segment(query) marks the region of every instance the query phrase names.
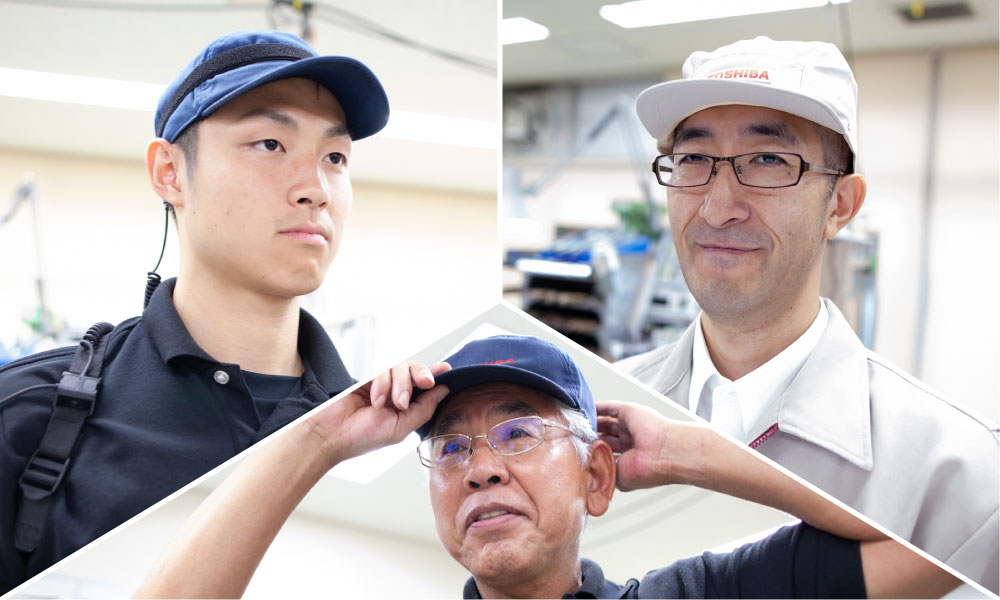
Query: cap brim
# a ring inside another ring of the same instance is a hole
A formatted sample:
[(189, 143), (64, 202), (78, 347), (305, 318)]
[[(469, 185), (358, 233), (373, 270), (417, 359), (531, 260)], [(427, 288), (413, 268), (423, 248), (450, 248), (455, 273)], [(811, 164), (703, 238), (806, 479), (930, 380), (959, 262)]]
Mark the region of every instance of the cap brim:
[(446, 385), (449, 389), (449, 395), (440, 402), (434, 414), (429, 421), (416, 430), (421, 439), (427, 436), (439, 412), (448, 400), (463, 390), (476, 385), (488, 383), (514, 383), (529, 387), (551, 396), (573, 408), (579, 409), (579, 403), (552, 381), (531, 371), (508, 365), (473, 365), (452, 369), (435, 377), (435, 383)]
[(339, 56), (318, 56), (293, 62), (262, 75), (231, 91), (202, 110), (199, 117), (208, 116), (226, 103), (252, 89), (277, 80), (299, 77), (313, 80), (326, 88), (335, 96), (345, 113), (346, 125), (353, 140), (359, 140), (374, 134), (383, 129), (389, 118), (389, 103), (383, 87), (375, 75), (362, 63), (352, 58)]
[(841, 134), (846, 134), (837, 116), (827, 106), (808, 96), (788, 90), (769, 87), (767, 84), (715, 79), (679, 80), (662, 83), (644, 90), (636, 99), (636, 112), (645, 129), (658, 141), (666, 134), (671, 134), (679, 123), (698, 111), (715, 106), (734, 104), (758, 106), (783, 111), (812, 121)]

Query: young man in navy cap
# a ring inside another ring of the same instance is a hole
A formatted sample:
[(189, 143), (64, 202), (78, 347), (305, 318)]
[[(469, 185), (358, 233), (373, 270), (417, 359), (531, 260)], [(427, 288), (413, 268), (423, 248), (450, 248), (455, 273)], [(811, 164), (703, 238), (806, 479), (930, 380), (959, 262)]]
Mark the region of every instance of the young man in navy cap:
[[(295, 506), (324, 473), (337, 463), (402, 438), (421, 422), (418, 458), (430, 471), (430, 494), (439, 536), (445, 549), (471, 573), (463, 594), (470, 598), (647, 597), (839, 597), (940, 595), (956, 584), (951, 576), (705, 427), (670, 421), (650, 409), (622, 403), (596, 403), (582, 374), (568, 355), (550, 343), (532, 337), (499, 336), (471, 342), (445, 360), (453, 367), (439, 376), (432, 391), (418, 395), (407, 410), (370, 407), (359, 398), (337, 401), (256, 453), (206, 500), (137, 593), (142, 597), (236, 597), (242, 594), (265, 551)], [(790, 527), (726, 555), (705, 553), (619, 584), (607, 581), (598, 565), (579, 556), (585, 519), (605, 513), (616, 487), (626, 490), (684, 482), (788, 510), (808, 523)]]
[[(146, 163), (152, 187), (174, 213), (181, 249), (179, 276), (156, 288), (141, 317), (122, 322), (103, 342), (91, 338), (85, 365), (91, 375), (104, 347), (101, 387), (95, 398), (91, 379), (64, 376), (75, 350), (61, 349), (15, 361), (0, 370), (0, 425), (4, 441), (0, 454), (0, 594), (82, 546), (354, 383), (321, 324), (299, 307), (298, 297), (318, 288), (339, 246), (352, 201), (349, 168), (353, 142), (379, 132), (387, 122), (390, 107), (378, 78), (357, 59), (319, 55), (294, 35), (271, 31), (245, 31), (221, 37), (205, 48), (164, 91), (155, 115), (156, 138), (148, 145)], [(371, 388), (374, 403), (407, 406), (413, 388), (433, 386), (433, 372), (422, 365), (403, 364), (378, 379)], [(52, 406), (60, 380), (69, 384)]]
[(778, 41), (761, 37), (694, 54), (685, 62), (682, 79), (656, 85), (639, 94), (635, 110), (661, 152), (652, 165), (659, 182), (666, 187), (669, 219), (682, 274), (703, 311), (678, 342), (619, 363), (627, 372), (878, 522), (996, 592), (998, 588), (998, 440), (997, 427), (967, 413), (864, 347), (836, 306), (818, 295), (824, 245), (858, 213), (865, 196), (865, 180), (857, 173), (857, 87), (848, 63), (832, 43)]

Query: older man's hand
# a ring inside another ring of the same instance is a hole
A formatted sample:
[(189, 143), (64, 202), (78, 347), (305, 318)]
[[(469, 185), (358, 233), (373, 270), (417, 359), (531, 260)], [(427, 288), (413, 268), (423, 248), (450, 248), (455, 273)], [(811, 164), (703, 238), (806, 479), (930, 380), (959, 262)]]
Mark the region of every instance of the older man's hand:
[[(435, 384), (434, 377), (450, 369), (450, 365), (444, 362), (428, 366), (409, 360), (396, 366), (311, 416), (304, 423), (329, 460), (330, 466), (380, 447), (396, 443), (431, 418), (437, 405), (449, 392), (445, 386)], [(414, 388), (428, 390), (413, 401)]]

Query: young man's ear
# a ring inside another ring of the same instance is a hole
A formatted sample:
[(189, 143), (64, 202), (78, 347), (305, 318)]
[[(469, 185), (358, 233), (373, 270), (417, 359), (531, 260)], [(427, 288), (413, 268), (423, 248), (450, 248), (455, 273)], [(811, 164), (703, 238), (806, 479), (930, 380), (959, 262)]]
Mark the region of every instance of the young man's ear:
[(169, 142), (162, 138), (156, 138), (151, 141), (147, 147), (146, 156), (146, 164), (147, 170), (153, 190), (166, 202), (175, 207), (184, 206), (182, 167), (182, 150), (176, 145)]
[(589, 514), (596, 517), (602, 515), (607, 511), (616, 486), (616, 465), (613, 451), (607, 443), (601, 440), (597, 440), (591, 444), (590, 458), (587, 467), (588, 475), (587, 508)]
[(828, 240), (833, 239), (839, 231), (853, 219), (862, 205), (866, 194), (866, 182), (862, 176), (855, 174), (840, 177), (834, 188), (832, 200), (832, 211), (827, 220), (824, 232), (824, 238)]

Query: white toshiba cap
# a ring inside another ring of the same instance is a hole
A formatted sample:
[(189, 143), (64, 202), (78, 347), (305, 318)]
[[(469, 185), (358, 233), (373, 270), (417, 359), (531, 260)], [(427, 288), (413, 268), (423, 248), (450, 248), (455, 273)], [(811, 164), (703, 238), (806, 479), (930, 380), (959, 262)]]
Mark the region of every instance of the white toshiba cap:
[(857, 162), (857, 85), (852, 72), (844, 57), (834, 44), (818, 42), (777, 41), (762, 36), (751, 40), (742, 40), (710, 52), (696, 51), (683, 64), (682, 79), (657, 84), (640, 93), (636, 101), (636, 113), (647, 131), (656, 139), (671, 144), (674, 130), (681, 121), (700, 110), (714, 106), (736, 104), (766, 107), (796, 115), (819, 124), (843, 135)]

